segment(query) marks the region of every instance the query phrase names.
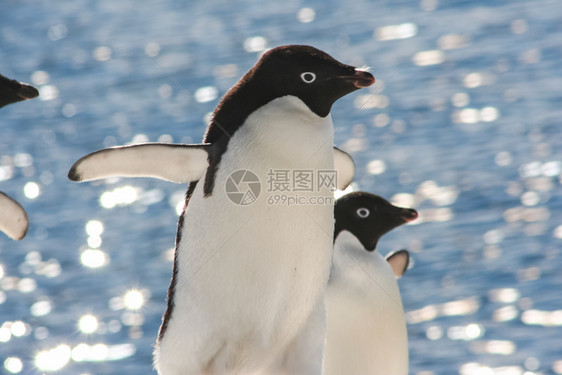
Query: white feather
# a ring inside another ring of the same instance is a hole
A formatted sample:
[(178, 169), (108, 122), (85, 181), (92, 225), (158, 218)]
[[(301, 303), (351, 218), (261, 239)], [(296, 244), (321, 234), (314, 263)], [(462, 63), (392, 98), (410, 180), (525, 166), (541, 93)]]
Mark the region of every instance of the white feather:
[(408, 348), (405, 318), (397, 282), (391, 266), (377, 251), (371, 253), (366, 251), (356, 237), (345, 231), (338, 235), (334, 248), (334, 256), (332, 272), (326, 294), (327, 324), (327, 342), (325, 354), (325, 375), (359, 374), (380, 375), (408, 375)]
[[(276, 99), (253, 113), (231, 139), (217, 171), (213, 195), (204, 199), (202, 180), (197, 186), (185, 213), (185, 220), (177, 257), (179, 269), (174, 301), (175, 307), (166, 332), (155, 353), (155, 365), (161, 375), (248, 374), (296, 374), (317, 375), (321, 374), (324, 337), (324, 306), (323, 297), (330, 270), (333, 226), (333, 205), (277, 205), (268, 203), (268, 173), (272, 170), (333, 170), (333, 129), (330, 116), (321, 118), (312, 113), (299, 98), (288, 96)], [(262, 189), (259, 199), (251, 205), (241, 206), (232, 203), (225, 194), (225, 182), (230, 174), (241, 169), (250, 170), (260, 178)], [(334, 195), (330, 188), (317, 192), (298, 192), (302, 197), (320, 196), (329, 201)]]
[(74, 164), (68, 174), (71, 179), (77, 181), (87, 181), (111, 177), (147, 177), (158, 178), (178, 183), (184, 183), (201, 179), (208, 166), (208, 154), (205, 149), (210, 145), (189, 145), (149, 143), (127, 146), (121, 146), (99, 150), (83, 157)]

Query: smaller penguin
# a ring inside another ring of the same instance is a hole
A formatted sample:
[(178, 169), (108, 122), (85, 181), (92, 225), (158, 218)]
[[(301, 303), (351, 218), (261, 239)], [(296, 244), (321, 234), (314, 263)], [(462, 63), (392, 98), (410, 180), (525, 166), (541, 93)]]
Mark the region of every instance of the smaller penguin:
[(8, 196), (1, 192), (0, 193), (0, 230), (7, 234), (11, 239), (20, 240), (24, 238), (27, 232), (29, 224), (27, 214), (20, 204)]
[(406, 324), (399, 290), (395, 275), (399, 277), (405, 272), (409, 261), (408, 251), (403, 250), (390, 254), (386, 260), (375, 249), (379, 238), (392, 229), (416, 219), (418, 215), (416, 210), (394, 206), (382, 197), (364, 192), (354, 192), (337, 199), (335, 206), (334, 254), (331, 274), (326, 293), (327, 325), (326, 347), (324, 361), (326, 375), (357, 374), (382, 375), (408, 375), (408, 349)]
[(9, 104), (37, 97), (40, 94), (36, 88), (24, 83), (19, 82), (15, 80), (10, 79), (0, 74), (0, 108)]
[[(200, 144), (196, 145), (163, 143), (142, 143), (123, 146), (117, 146), (98, 150), (86, 155), (75, 162), (69, 171), (68, 178), (73, 181), (89, 181), (113, 177), (144, 177), (155, 178), (177, 183), (187, 183), (201, 177), (208, 167), (208, 154), (202, 150), (209, 149), (210, 144)], [(343, 190), (351, 183), (355, 172), (353, 159), (350, 155), (334, 146), (334, 169), (337, 173), (337, 188)]]

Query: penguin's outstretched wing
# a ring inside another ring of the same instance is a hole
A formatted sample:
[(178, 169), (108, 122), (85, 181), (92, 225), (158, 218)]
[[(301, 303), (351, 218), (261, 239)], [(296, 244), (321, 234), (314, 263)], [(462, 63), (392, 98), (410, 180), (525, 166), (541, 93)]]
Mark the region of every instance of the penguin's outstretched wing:
[(11, 239), (20, 240), (24, 238), (27, 232), (29, 223), (27, 214), (20, 204), (8, 196), (1, 192), (0, 193), (0, 230), (7, 234)]
[(351, 156), (347, 153), (336, 147), (334, 147), (334, 168), (337, 174), (337, 188), (340, 190), (344, 190), (352, 181), (354, 177), (355, 173), (355, 169), (354, 162)]
[(409, 263), (410, 256), (408, 251), (404, 249), (396, 251), (387, 254), (386, 258), (385, 258), (390, 265), (396, 277), (399, 278), (405, 273), (408, 267)]
[(39, 94), (38, 90), (34, 87), (8, 78), (0, 74), (0, 108), (6, 105), (20, 101), (34, 98), (38, 96)]
[(212, 148), (210, 144), (196, 144), (192, 145), (159, 143), (140, 144), (102, 149), (89, 154), (76, 161), (69, 171), (68, 178), (73, 181), (88, 181), (112, 177), (146, 177), (157, 178), (177, 183), (184, 183), (198, 180), (203, 176), (209, 165), (209, 154)]
[[(88, 181), (112, 177), (146, 177), (157, 178), (178, 183), (183, 183), (198, 180), (203, 176), (209, 164), (208, 155), (212, 148), (211, 144), (198, 144), (192, 145), (160, 143), (146, 143), (127, 146), (120, 146), (98, 150), (83, 157), (73, 164), (68, 174), (69, 179), (73, 181)], [(334, 147), (334, 167), (337, 173), (337, 187), (341, 190), (345, 189), (352, 181), (354, 174), (354, 163), (350, 155)]]

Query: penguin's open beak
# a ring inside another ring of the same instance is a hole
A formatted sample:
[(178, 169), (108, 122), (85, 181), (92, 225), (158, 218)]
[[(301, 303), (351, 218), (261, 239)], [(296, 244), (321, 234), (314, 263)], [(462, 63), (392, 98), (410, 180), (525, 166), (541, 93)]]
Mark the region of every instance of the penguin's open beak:
[(368, 86), (372, 85), (375, 81), (375, 80), (374, 76), (370, 73), (365, 71), (359, 70), (355, 70), (355, 74), (348, 76), (344, 76), (340, 77), (353, 83), (355, 87), (360, 88), (368, 87)]
[(401, 216), (405, 223), (406, 222), (410, 222), (418, 218), (418, 213), (416, 210), (412, 209), (403, 209)]

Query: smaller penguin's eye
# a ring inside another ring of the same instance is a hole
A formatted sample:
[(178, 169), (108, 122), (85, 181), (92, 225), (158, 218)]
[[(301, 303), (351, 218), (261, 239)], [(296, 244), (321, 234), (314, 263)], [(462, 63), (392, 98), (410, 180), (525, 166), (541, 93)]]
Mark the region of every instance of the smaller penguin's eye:
[(306, 83), (311, 83), (315, 81), (316, 79), (316, 74), (312, 72), (305, 72), (300, 75), (300, 76), (302, 80)]
[(365, 208), (359, 208), (357, 211), (357, 215), (361, 218), (366, 218), (368, 217), (370, 213), (369, 209)]

